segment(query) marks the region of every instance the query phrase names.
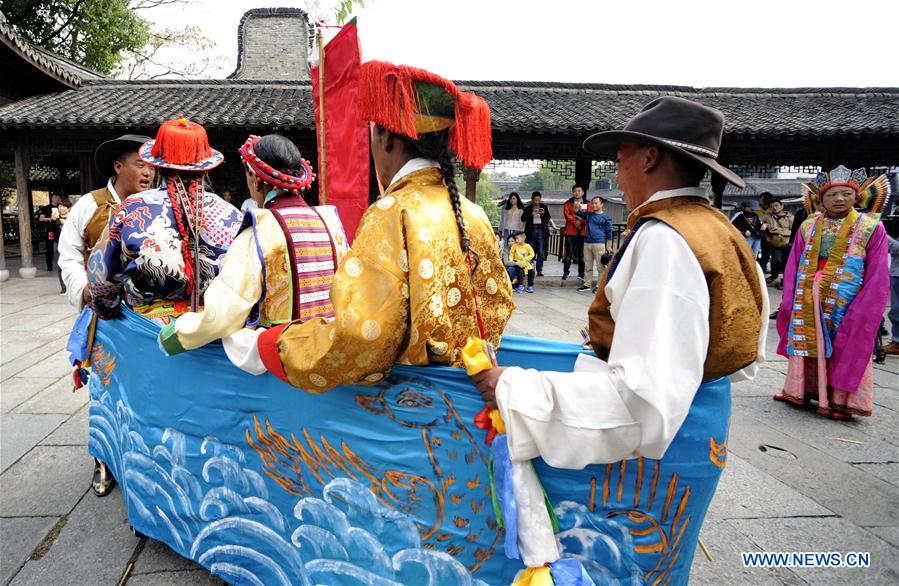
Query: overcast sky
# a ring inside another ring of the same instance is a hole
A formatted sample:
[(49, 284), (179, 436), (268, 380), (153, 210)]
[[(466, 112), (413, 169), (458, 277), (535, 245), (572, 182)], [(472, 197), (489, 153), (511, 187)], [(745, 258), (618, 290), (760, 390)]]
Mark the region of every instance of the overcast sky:
[[(899, 23), (899, 3), (895, 0), (612, 0), (439, 0), (366, 0), (364, 9), (356, 9), (364, 59), (381, 59), (426, 68), (451, 79), (585, 82), (625, 84), (671, 84), (704, 87), (899, 86), (899, 45), (895, 40)], [(236, 58), (237, 26), (242, 13), (254, 7), (293, 6), (330, 17), (334, 0), (193, 0), (187, 7), (153, 9), (144, 14), (160, 26), (175, 22), (197, 23), (214, 43), (222, 65), (208, 77), (225, 77), (233, 71)]]

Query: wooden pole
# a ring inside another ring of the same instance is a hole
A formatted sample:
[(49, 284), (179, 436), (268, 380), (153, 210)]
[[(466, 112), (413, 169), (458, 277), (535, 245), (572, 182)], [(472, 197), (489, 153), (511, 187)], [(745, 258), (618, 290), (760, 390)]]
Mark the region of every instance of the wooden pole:
[(30, 164), (27, 139), (20, 136), (15, 149), (15, 170), (17, 193), (17, 202), (19, 210), (19, 229), (21, 256), (21, 265), (18, 272), (22, 278), (32, 278), (36, 276), (37, 270), (34, 266), (33, 259), (31, 224), (31, 195), (28, 183), (28, 177)]
[(319, 118), (318, 122), (319, 130), (319, 159), (318, 163), (319, 199), (320, 205), (327, 205), (326, 174), (326, 143), (325, 120), (325, 52), (323, 36), (320, 30), (317, 34), (317, 38), (319, 53), (319, 77), (318, 81), (319, 89)]
[(476, 192), (477, 184), (480, 174), (479, 170), (466, 167), (463, 169), (463, 173), (466, 184), (466, 197), (471, 201), (476, 203), (477, 199), (477, 194)]
[(2, 236), (5, 232), (3, 225), (2, 210), (2, 204), (0, 204), (0, 283), (9, 279), (9, 272), (6, 267), (5, 254), (5, 238)]

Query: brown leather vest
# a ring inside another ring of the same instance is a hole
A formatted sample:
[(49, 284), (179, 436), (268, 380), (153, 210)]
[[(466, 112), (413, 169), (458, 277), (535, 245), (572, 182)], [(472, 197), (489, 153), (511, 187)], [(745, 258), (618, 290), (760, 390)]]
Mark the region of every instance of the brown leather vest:
[(109, 191), (107, 186), (90, 192), (90, 193), (98, 207), (87, 224), (83, 236), (85, 244), (84, 251), (84, 261), (86, 266), (88, 257), (107, 226), (111, 215), (118, 205), (114, 197)]
[[(639, 219), (652, 218), (666, 223), (683, 237), (700, 264), (709, 289), (710, 299), (709, 325), (710, 329), (709, 347), (704, 367), (703, 380), (711, 380), (732, 374), (754, 362), (757, 358), (758, 340), (761, 327), (762, 293), (751, 250), (742, 236), (723, 214), (711, 207), (704, 197), (674, 197), (644, 204), (635, 210), (628, 218), (628, 230), (632, 230)], [(615, 324), (610, 312), (610, 303), (604, 291), (608, 278), (609, 269), (617, 264), (617, 256), (624, 253), (624, 246), (604, 271), (597, 294), (588, 312), (590, 338), (598, 358), (607, 360), (613, 341)]]

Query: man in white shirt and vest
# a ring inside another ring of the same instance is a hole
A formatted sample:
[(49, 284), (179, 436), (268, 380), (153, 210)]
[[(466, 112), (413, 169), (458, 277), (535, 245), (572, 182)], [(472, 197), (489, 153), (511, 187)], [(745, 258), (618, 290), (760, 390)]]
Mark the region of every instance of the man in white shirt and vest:
[(71, 209), (62, 230), (59, 243), (59, 265), (66, 288), (69, 302), (80, 311), (89, 301), (90, 290), (87, 286), (86, 262), (93, 247), (106, 227), (111, 214), (122, 201), (133, 194), (145, 191), (151, 187), (155, 172), (155, 168), (139, 159), (138, 150), (142, 144), (150, 140), (147, 136), (127, 134), (103, 143), (96, 149), (94, 157), (97, 168), (108, 180), (106, 186), (83, 195)]
[(606, 270), (588, 313), (590, 337), (596, 356), (580, 355), (573, 372), (541, 372), (529, 369), (496, 367), (473, 377), (488, 406), (501, 410), (512, 460), (540, 458), (556, 468), (595, 469), (597, 486), (617, 486), (617, 495), (604, 493), (592, 514), (622, 524), (636, 538), (629, 554), (647, 581), (686, 583), (700, 527), (725, 462), (730, 410), (730, 377), (753, 377), (764, 356), (769, 306), (764, 278), (745, 239), (720, 212), (710, 206), (707, 192), (699, 186), (707, 170), (742, 188), (744, 181), (717, 161), (725, 117), (719, 111), (682, 98), (661, 97), (646, 105), (621, 131), (602, 132), (587, 138), (583, 148), (594, 154), (617, 158), (619, 185), (630, 210), (627, 238)]

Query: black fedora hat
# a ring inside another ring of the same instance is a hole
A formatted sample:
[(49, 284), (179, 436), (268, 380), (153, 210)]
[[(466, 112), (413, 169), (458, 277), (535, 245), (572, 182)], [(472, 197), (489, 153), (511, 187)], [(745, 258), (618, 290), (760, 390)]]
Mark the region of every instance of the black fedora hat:
[(607, 131), (592, 135), (584, 141), (583, 148), (590, 153), (614, 158), (620, 144), (628, 142), (662, 147), (699, 163), (740, 188), (745, 187), (745, 182), (736, 174), (717, 162), (724, 126), (724, 115), (718, 110), (680, 97), (664, 96), (650, 102), (619, 131)]
[(103, 143), (96, 149), (94, 156), (95, 164), (98, 170), (108, 178), (114, 174), (113, 164), (116, 158), (124, 152), (133, 151), (137, 152), (141, 145), (152, 139), (147, 136), (132, 134), (126, 134)]

